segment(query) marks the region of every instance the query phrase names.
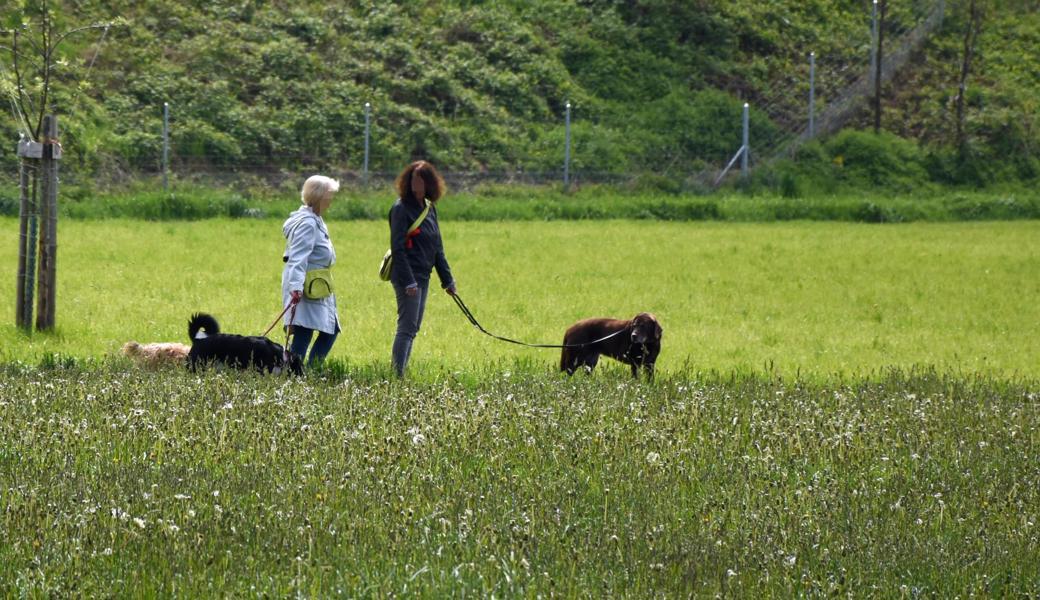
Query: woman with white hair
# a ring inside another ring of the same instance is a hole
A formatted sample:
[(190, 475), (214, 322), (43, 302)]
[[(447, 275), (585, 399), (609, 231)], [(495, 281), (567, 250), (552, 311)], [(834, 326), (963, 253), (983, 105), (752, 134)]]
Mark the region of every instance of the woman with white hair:
[[(284, 267), (282, 275), (282, 305), (295, 304), (295, 310), (286, 311), (284, 324), (291, 327), (292, 340), (289, 351), (311, 366), (322, 362), (330, 351), (340, 330), (330, 268), (335, 264), (336, 255), (324, 220), (334, 195), (339, 189), (339, 182), (326, 176), (316, 175), (306, 179), (301, 191), (302, 206), (291, 214), (282, 227), (287, 243), (283, 257)], [(306, 353), (316, 332), (317, 336), (307, 358)]]

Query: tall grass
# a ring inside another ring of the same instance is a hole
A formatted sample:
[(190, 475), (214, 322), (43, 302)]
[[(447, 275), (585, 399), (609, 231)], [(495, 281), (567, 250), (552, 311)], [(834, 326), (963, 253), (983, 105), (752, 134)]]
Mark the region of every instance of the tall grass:
[(956, 376), (935, 371), (883, 371), (869, 377), (815, 383), (764, 376), (713, 376), (684, 371), (663, 375), (652, 387), (620, 377), (564, 378), (536, 368), (499, 366), (470, 381), (390, 382), (363, 368), (341, 377), (288, 380), (227, 373), (195, 377), (180, 370), (144, 374), (103, 363), (90, 367), (4, 368), (0, 379), (0, 595), (231, 596), (347, 595), (632, 597), (732, 594), (737, 597), (845, 596), (1032, 596), (1040, 591), (1040, 570), (1037, 382)]

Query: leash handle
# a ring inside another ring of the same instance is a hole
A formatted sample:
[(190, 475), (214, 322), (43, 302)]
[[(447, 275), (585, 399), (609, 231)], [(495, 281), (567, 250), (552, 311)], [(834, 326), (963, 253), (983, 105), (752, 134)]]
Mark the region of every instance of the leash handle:
[(483, 333), (493, 338), (510, 343), (528, 347), (541, 348), (581, 348), (599, 343), (625, 332), (628, 328), (619, 330), (608, 335), (593, 341), (580, 344), (533, 344), (515, 340), (494, 334), (486, 330), (476, 319), (457, 293), (451, 296), (469, 322), (476, 328)]

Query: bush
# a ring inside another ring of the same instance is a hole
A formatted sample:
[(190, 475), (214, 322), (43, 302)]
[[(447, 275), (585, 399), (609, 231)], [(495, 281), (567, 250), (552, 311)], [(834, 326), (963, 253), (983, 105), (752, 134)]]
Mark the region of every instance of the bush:
[(1040, 218), (1040, 203), (1036, 198), (1030, 199), (1019, 199), (1012, 196), (989, 197), (956, 195), (950, 203), (950, 213), (955, 218), (963, 220), (1003, 220)]
[(876, 187), (905, 192), (927, 186), (930, 182), (920, 150), (915, 143), (887, 132), (875, 133), (851, 130), (843, 130), (826, 142), (824, 146), (833, 164), (838, 167), (836, 171), (845, 184), (857, 187)]
[(648, 173), (642, 173), (628, 183), (627, 188), (632, 191), (647, 192), (655, 192), (675, 195), (683, 192), (683, 182), (675, 177), (664, 175)]
[(0, 215), (7, 216), (18, 216), (20, 211), (20, 201), (17, 195), (18, 192), (16, 187), (13, 194), (9, 194), (6, 190), (0, 191)]
[[(740, 148), (742, 132), (742, 102), (733, 96), (718, 90), (705, 90), (693, 93), (676, 91), (654, 101), (646, 103), (635, 117), (633, 129), (656, 132), (656, 145), (644, 149), (643, 167), (657, 170), (674, 160), (676, 156), (693, 157), (711, 161), (727, 160)], [(754, 133), (755, 143), (765, 146), (772, 144), (778, 134), (777, 129), (764, 112), (751, 108), (748, 125)]]

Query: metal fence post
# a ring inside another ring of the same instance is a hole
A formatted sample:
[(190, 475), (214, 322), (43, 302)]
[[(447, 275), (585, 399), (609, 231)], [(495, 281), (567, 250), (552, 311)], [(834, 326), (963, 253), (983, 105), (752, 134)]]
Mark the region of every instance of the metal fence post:
[(570, 179), (569, 172), (570, 168), (571, 140), (571, 105), (568, 101), (565, 106), (566, 110), (565, 115), (565, 146), (564, 169), (564, 183), (565, 189), (569, 189)]
[(162, 139), (163, 143), (162, 160), (162, 174), (163, 188), (164, 192), (168, 190), (169, 151), (169, 103), (164, 101), (163, 108), (163, 130)]
[(743, 106), (743, 110), (742, 123), (743, 127), (742, 142), (742, 150), (741, 165), (742, 177), (747, 178), (749, 171), (749, 104), (745, 102)]
[(815, 56), (815, 52), (810, 52), (810, 74), (809, 107), (809, 117), (808, 134), (810, 139), (815, 137), (815, 73), (816, 67)]
[(365, 121), (364, 142), (363, 177), (363, 184), (367, 187), (369, 178), (369, 163), (370, 141), (370, 103), (366, 102), (364, 106), (365, 111), (364, 113)]

